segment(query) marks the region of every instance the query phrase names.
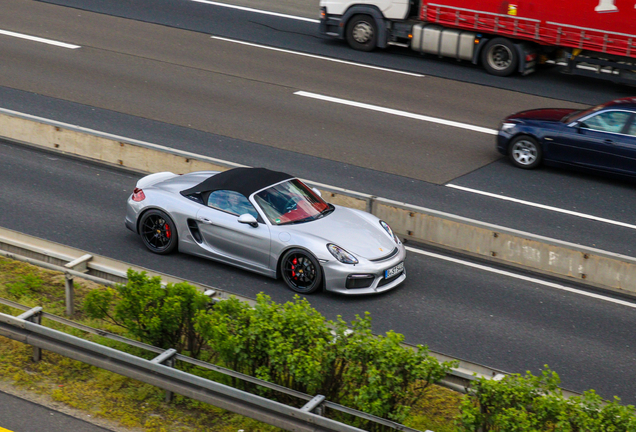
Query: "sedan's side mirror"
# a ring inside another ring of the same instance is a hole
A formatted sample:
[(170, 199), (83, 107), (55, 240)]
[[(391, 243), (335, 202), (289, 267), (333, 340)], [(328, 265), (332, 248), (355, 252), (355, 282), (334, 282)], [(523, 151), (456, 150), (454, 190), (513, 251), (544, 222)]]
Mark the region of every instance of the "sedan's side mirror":
[(321, 193), (320, 190), (316, 189), (318, 188), (313, 187), (312, 190), (320, 197), (321, 197)]
[(587, 128), (587, 126), (585, 123), (581, 122), (574, 122), (573, 125), (572, 125), (575, 130), (580, 133), (582, 128)]
[(256, 219), (253, 215), (249, 214), (246, 213), (246, 214), (239, 215), (238, 222), (243, 224), (247, 224), (255, 228), (258, 227), (258, 223)]

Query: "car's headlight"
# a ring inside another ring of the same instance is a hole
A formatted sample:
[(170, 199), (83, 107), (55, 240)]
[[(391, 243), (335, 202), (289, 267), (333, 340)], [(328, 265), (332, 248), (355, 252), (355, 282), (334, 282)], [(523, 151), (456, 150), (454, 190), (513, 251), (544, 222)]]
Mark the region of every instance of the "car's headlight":
[(517, 126), (517, 123), (509, 122), (503, 122), (500, 127), (500, 130), (505, 132), (509, 132), (511, 130), (516, 126)]
[(350, 264), (357, 264), (358, 262), (357, 258), (353, 255), (344, 249), (337, 245), (331, 243), (327, 245), (327, 247), (330, 253), (339, 261), (343, 263)]
[(390, 226), (385, 221), (381, 220), (380, 219), (380, 224), (394, 240), (397, 244), (400, 244), (400, 240), (398, 238), (394, 233)]

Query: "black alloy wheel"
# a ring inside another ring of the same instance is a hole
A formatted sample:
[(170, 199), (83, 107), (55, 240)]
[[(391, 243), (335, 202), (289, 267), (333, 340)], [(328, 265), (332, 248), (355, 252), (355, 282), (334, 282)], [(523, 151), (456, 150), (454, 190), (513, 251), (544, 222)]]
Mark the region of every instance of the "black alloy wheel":
[(168, 254), (174, 250), (177, 246), (178, 240), (177, 231), (174, 223), (168, 215), (159, 210), (150, 210), (143, 214), (139, 227), (140, 235), (146, 247), (153, 252), (159, 254)]
[(308, 252), (301, 249), (291, 249), (285, 253), (281, 261), (281, 274), (286, 284), (293, 290), (299, 293), (308, 294), (316, 291), (320, 286), (322, 278), (321, 268), (316, 258)]

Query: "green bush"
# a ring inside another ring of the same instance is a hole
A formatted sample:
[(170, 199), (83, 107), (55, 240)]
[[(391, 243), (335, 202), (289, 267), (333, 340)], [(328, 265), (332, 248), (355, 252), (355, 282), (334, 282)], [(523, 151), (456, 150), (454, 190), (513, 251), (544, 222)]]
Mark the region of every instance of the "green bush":
[(462, 431), (479, 432), (497, 431), (506, 432), (532, 432), (536, 431), (557, 432), (636, 432), (636, 419), (633, 406), (622, 406), (618, 398), (611, 402), (605, 401), (593, 391), (589, 391), (580, 396), (564, 398), (559, 387), (560, 381), (558, 375), (546, 367), (538, 377), (528, 372), (523, 376), (516, 374), (508, 375), (500, 381), (480, 378), (472, 386), (473, 392), (462, 402), (459, 426)]
[(124, 285), (120, 284), (113, 288), (91, 291), (85, 299), (84, 310), (89, 317), (97, 319), (104, 319), (125, 328), (134, 336), (151, 345), (166, 349), (173, 348), (180, 352), (186, 351), (196, 358), (202, 347), (202, 340), (194, 327), (194, 319), (198, 311), (204, 311), (210, 300), (193, 286), (187, 283), (169, 284), (163, 289), (160, 277), (149, 278), (144, 271), (140, 273), (129, 269), (127, 274), (128, 282)]
[[(415, 351), (402, 346), (403, 336), (393, 332), (377, 337), (371, 333), (371, 318), (367, 313), (364, 318), (357, 317), (351, 324), (352, 331), (340, 317), (336, 322), (326, 320), (304, 299), (296, 296), (293, 301), (280, 305), (275, 303), (267, 296), (260, 294), (253, 308), (235, 299), (219, 302), (210, 313), (200, 312), (197, 318), (197, 328), (222, 361), (232, 369), (290, 388), (310, 394), (321, 394), (331, 401), (399, 422), (405, 420), (411, 406), (424, 392), (428, 385), (444, 377), (452, 365), (448, 363), (441, 364), (428, 354), (428, 350), (420, 345)], [(252, 386), (243, 383), (243, 388)]]
[[(325, 319), (305, 301), (298, 298), (281, 306), (271, 302), (267, 296), (259, 295), (254, 308), (234, 298), (217, 303), (211, 312), (199, 312), (196, 327), (211, 348), (226, 366), (237, 371), (302, 392), (314, 393), (320, 389), (323, 372), (321, 361), (322, 353), (333, 337)], [(250, 384), (235, 381), (234, 385), (248, 389), (254, 389)]]

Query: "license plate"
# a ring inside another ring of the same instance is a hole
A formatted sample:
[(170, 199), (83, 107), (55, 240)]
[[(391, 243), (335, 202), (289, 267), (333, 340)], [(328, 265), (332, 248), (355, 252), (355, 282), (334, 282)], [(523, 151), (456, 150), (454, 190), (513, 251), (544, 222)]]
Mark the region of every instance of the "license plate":
[(384, 275), (385, 279), (387, 279), (400, 273), (404, 270), (404, 263), (402, 262), (389, 269), (385, 270)]

